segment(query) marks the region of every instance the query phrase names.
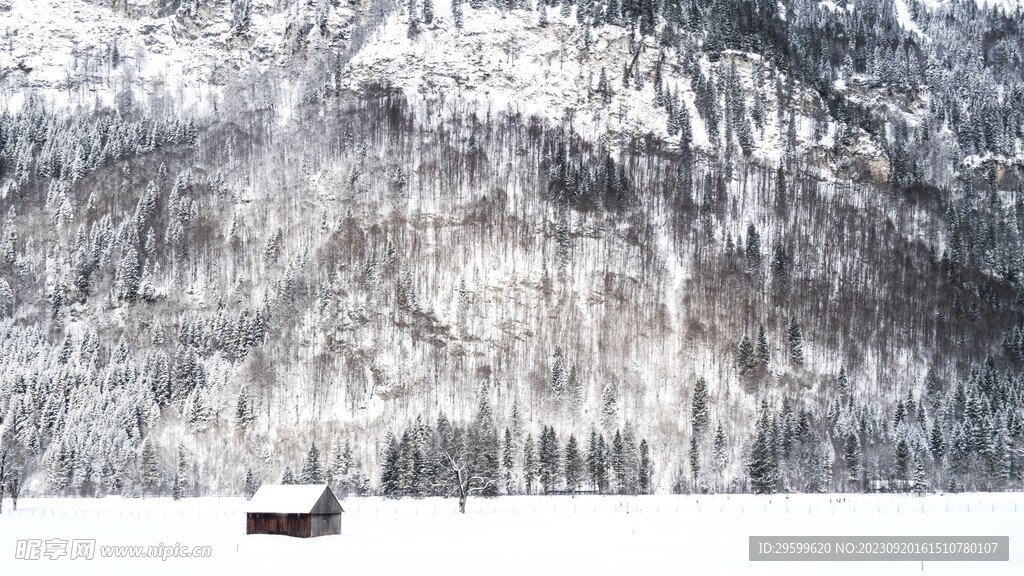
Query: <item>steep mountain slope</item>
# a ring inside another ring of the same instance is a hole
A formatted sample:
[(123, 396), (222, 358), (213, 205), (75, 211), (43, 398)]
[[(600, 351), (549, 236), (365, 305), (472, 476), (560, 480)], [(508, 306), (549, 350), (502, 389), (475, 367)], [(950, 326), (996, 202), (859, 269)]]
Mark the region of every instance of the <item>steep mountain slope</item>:
[(304, 95), (295, 84), (305, 68), (328, 68), (358, 46), (362, 25), (372, 26), (384, 4), (375, 7), (346, 2), (279, 2), (272, 0), (140, 0), (111, 2), (104, 0), (9, 0), (0, 10), (4, 20), (3, 45), (7, 47), (0, 62), (3, 104), (8, 111), (19, 108), (29, 93), (57, 106), (123, 106), (126, 98), (144, 105), (159, 103), (182, 114), (209, 113), (224, 105), (226, 87), (257, 84), (258, 107), (301, 99)]
[[(1019, 487), (1024, 469), (1024, 354), (1020, 163), (1024, 122), (1019, 27), (1011, 17), (966, 3), (887, 2), (843, 9), (817, 2), (571, 2), (556, 6), (476, 2), (451, 8), (422, 2), (397, 7), (236, 1), (72, 5), (70, 14), (13, 1), (8, 11), (23, 39), (1, 62), (8, 111), (0, 118), (0, 397), (0, 439), (36, 491), (86, 494), (158, 492), (231, 493), (299, 466), (312, 442), (328, 453), (333, 482), (394, 495), (445, 492), (443, 450), (460, 450), (515, 492), (529, 486), (528, 436), (541, 437), (550, 469), (553, 447), (590, 438), (620, 460), (609, 490), (857, 490), (880, 478), (907, 481), (915, 469), (934, 487), (997, 489)], [(559, 486), (569, 480), (557, 449)]]

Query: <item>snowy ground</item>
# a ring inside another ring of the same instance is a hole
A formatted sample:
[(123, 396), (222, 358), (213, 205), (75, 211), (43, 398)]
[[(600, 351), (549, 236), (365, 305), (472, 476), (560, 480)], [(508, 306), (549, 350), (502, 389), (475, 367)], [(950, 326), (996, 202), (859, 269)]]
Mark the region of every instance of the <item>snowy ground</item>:
[[(342, 535), (305, 540), (284, 537), (244, 535), (244, 500), (229, 498), (190, 499), (177, 502), (165, 499), (22, 499), (18, 512), (11, 513), (9, 499), (0, 518), (0, 574), (238, 574), (298, 573), (302, 568), (315, 567), (319, 573), (487, 575), (600, 574), (858, 574), (1010, 574), (1023, 574), (1024, 494), (969, 494), (963, 495), (893, 496), (837, 495), (752, 496), (550, 497), (512, 497), (470, 500), (466, 516), (457, 515), (455, 501), (438, 499), (387, 501), (375, 498), (346, 500)], [(1009, 535), (1011, 561), (978, 563), (954, 562), (831, 562), (748, 562), (748, 537), (755, 535)], [(96, 559), (16, 560), (17, 539), (96, 539)], [(114, 545), (159, 545), (212, 546), (211, 558), (99, 558), (99, 547)]]

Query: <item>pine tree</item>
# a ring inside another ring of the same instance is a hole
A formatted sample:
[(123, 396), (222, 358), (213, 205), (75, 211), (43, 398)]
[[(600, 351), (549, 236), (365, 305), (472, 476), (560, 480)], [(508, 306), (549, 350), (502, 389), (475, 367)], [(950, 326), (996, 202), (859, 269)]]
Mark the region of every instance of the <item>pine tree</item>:
[(569, 369), (567, 380), (567, 385), (573, 416), (577, 415), (583, 406), (585, 392), (582, 381), (579, 375), (577, 366), (574, 362)]
[(804, 362), (803, 342), (803, 338), (801, 329), (795, 318), (791, 316), (787, 332), (788, 337), (790, 356), (790, 361), (797, 366), (802, 366)]
[(297, 483), (293, 470), (291, 466), (286, 466), (282, 476), (281, 484), (288, 485), (293, 485)]
[(897, 400), (895, 410), (894, 408), (893, 427), (895, 428), (897, 427), (906, 420), (907, 412), (906, 406), (902, 400)]
[(991, 459), (992, 463), (991, 468), (991, 473), (994, 478), (997, 487), (1001, 489), (1006, 489), (1011, 478), (1013, 467), (1013, 462), (1008, 431), (1005, 425), (996, 433), (996, 439), (993, 446)]
[(255, 418), (252, 401), (249, 396), (247, 387), (243, 386), (239, 393), (236, 403), (235, 418), (236, 424), (239, 430), (243, 433), (248, 430)]
[(461, 5), (461, 0), (452, 0), (452, 12), (455, 26), (460, 31), (463, 27), (464, 22), (463, 11)]
[(753, 344), (748, 336), (744, 335), (738, 347), (737, 364), (738, 370), (741, 375), (745, 374), (756, 366), (755, 353)]
[(772, 447), (771, 430), (767, 400), (762, 400), (761, 412), (755, 427), (755, 436), (747, 466), (747, 470), (753, 492), (760, 494), (769, 494), (775, 492), (777, 483), (777, 472), (774, 451)]
[(693, 137), (689, 112), (688, 108), (680, 102), (675, 108), (678, 117), (679, 129), (679, 142), (680, 150), (685, 161), (690, 158), (692, 141)]
[(846, 476), (847, 482), (856, 482), (859, 478), (861, 455), (860, 443), (858, 437), (851, 432), (846, 438), (844, 445), (844, 460), (846, 467)]
[(948, 454), (948, 464), (950, 469), (953, 473), (961, 475), (966, 474), (970, 455), (970, 445), (966, 431), (963, 425), (959, 422), (954, 424), (950, 434), (947, 446)]
[(604, 389), (602, 393), (602, 403), (601, 414), (602, 422), (606, 429), (610, 431), (615, 425), (618, 419), (618, 408), (615, 387), (609, 384)]
[(607, 76), (606, 68), (602, 66), (599, 78), (598, 86), (597, 90), (601, 97), (602, 103), (607, 104), (610, 102), (611, 96), (610, 87)]
[(710, 417), (708, 403), (708, 395), (707, 384), (703, 377), (699, 377), (695, 385), (692, 399), (691, 400), (691, 420), (692, 432), (694, 436), (701, 436), (708, 426)]
[(914, 492), (920, 494), (924, 492), (927, 488), (925, 469), (922, 459), (916, 459), (916, 464), (913, 479), (913, 488)]
[(385, 498), (396, 498), (400, 497), (401, 482), (399, 467), (400, 449), (398, 441), (390, 431), (385, 441), (385, 452), (381, 466), (381, 479), (380, 483), (381, 493)]
[(312, 443), (308, 452), (307, 457), (300, 474), (299, 479), (299, 484), (320, 484), (324, 483), (324, 477), (320, 459), (320, 454), (314, 442)]
[(626, 480), (626, 489), (628, 494), (637, 494), (639, 487), (638, 479), (639, 467), (639, 457), (636, 434), (632, 422), (628, 421), (624, 424), (622, 436), (625, 460)]
[(409, 5), (408, 12), (409, 14), (407, 26), (407, 34), (409, 38), (415, 38), (419, 33), (419, 23), (420, 21), (416, 13), (416, 0), (409, 0)]
[(713, 455), (715, 470), (721, 476), (728, 464), (728, 459), (729, 455), (728, 451), (727, 440), (721, 422), (719, 422), (717, 426), (713, 442)]
[(152, 494), (157, 486), (159, 479), (157, 456), (152, 443), (148, 437), (142, 443), (139, 461), (140, 479), (140, 483), (143, 489), (143, 495), (148, 493)]
[(602, 435), (598, 434), (597, 430), (592, 427), (588, 446), (587, 465), (592, 487), (600, 493), (604, 493), (608, 487), (608, 448)]
[(343, 497), (353, 490), (352, 473), (352, 464), (351, 441), (347, 439), (343, 444), (339, 438), (336, 438), (326, 474), (326, 479), (339, 497)]
[(0, 318), (13, 316), (15, 302), (14, 293), (6, 279), (0, 278)]
[(251, 468), (246, 470), (243, 488), (243, 493), (246, 499), (251, 499), (259, 488), (259, 485)]
[(572, 492), (579, 490), (582, 483), (584, 472), (584, 461), (577, 441), (574, 435), (570, 435), (565, 448), (565, 460), (564, 464), (565, 474), (565, 484), (567, 489)]
[(547, 492), (555, 489), (559, 471), (561, 468), (561, 454), (553, 427), (545, 427), (541, 437), (540, 451), (539, 456), (539, 473), (541, 486), (544, 491)]
[(186, 485), (187, 462), (185, 448), (183, 444), (179, 443), (177, 447), (177, 457), (175, 473), (172, 486), (172, 496), (174, 500), (179, 500), (184, 497)]
[[(21, 477), (21, 471), (19, 468), (15, 468), (8, 473), (6, 483), (12, 502), (12, 510), (17, 511), (18, 502), (23, 484)], [(0, 487), (0, 496), (2, 496), (3, 491)]]
[(895, 449), (895, 456), (896, 464), (895, 466), (896, 478), (901, 481), (908, 481), (910, 478), (909, 474), (912, 455), (908, 444), (905, 439), (900, 438), (897, 443)]
[(498, 496), (501, 483), (500, 473), (501, 457), (500, 440), (494, 424), (492, 411), (487, 398), (486, 389), (482, 389), (479, 395), (478, 408), (475, 420), (468, 435), (470, 471), (478, 484), (478, 493), (484, 497)]
[(626, 466), (625, 449), (620, 430), (616, 430), (613, 440), (611, 458), (611, 465), (615, 480), (617, 493), (624, 494), (626, 489)]
[(666, 129), (669, 136), (675, 136), (679, 134), (680, 128), (679, 109), (680, 103), (677, 92), (665, 96), (665, 104), (667, 116), (667, 124)]
[(639, 494), (647, 494), (651, 493), (652, 487), (653, 463), (651, 460), (649, 449), (646, 439), (640, 441), (639, 452), (638, 485)]
[(754, 274), (758, 273), (761, 269), (762, 259), (760, 236), (753, 224), (749, 224), (747, 229), (746, 236), (745, 256), (747, 273)]
[(837, 390), (841, 396), (845, 398), (849, 396), (850, 392), (850, 387), (849, 382), (846, 371), (844, 366), (841, 366), (839, 374), (837, 380)]
[(790, 267), (791, 261), (786, 246), (779, 242), (773, 249), (773, 253), (770, 265), (772, 277), (772, 287), (783, 294), (788, 293), (790, 278)]
[(524, 443), (523, 456), (523, 473), (525, 482), (526, 494), (533, 494), (534, 488), (534, 483), (539, 473), (536, 453), (532, 434), (528, 434)]
[(936, 463), (940, 463), (945, 453), (945, 440), (938, 422), (934, 422), (929, 433), (929, 449), (933, 458)]
[(560, 347), (556, 347), (553, 353), (552, 358), (549, 380), (549, 386), (555, 399), (559, 399), (565, 391), (568, 385), (568, 376), (564, 354)]
[(427, 24), (431, 24), (433, 20), (434, 15), (433, 4), (433, 0), (424, 0), (423, 5), (423, 22)]
[(139, 261), (137, 253), (134, 246), (129, 246), (122, 251), (121, 259), (119, 263), (115, 280), (115, 296), (120, 300), (129, 302), (133, 302), (138, 298), (140, 284)]
[(502, 458), (502, 462), (505, 472), (505, 494), (515, 494), (515, 485), (513, 477), (514, 457), (514, 443), (511, 430), (506, 426), (504, 436), (504, 444)]
[(239, 35), (245, 35), (249, 30), (251, 24), (252, 0), (231, 0), (230, 4), (232, 15), (232, 33)]
[(755, 357), (756, 364), (763, 369), (767, 369), (770, 359), (770, 353), (765, 331), (763, 324), (759, 325), (756, 348)]
[(693, 483), (695, 488), (700, 484), (700, 473), (701, 469), (700, 460), (700, 452), (698, 440), (696, 436), (691, 436), (690, 441), (689, 454), (690, 469)]
[(639, 0), (640, 14), (640, 33), (645, 36), (654, 34), (656, 22), (656, 4), (655, 0)]
[(933, 399), (942, 393), (942, 383), (935, 371), (934, 367), (930, 367), (925, 379), (925, 390), (928, 397)]
[(664, 54), (660, 54), (655, 66), (654, 78), (655, 106), (659, 108), (665, 106), (665, 102), (663, 80), (663, 68)]

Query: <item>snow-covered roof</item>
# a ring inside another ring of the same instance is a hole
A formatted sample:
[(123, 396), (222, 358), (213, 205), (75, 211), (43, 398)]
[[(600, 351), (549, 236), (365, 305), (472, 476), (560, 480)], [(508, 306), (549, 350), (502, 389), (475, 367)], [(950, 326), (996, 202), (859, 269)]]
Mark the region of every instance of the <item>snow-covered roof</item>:
[[(313, 511), (320, 504), (323, 509), (316, 512), (336, 512), (343, 511), (333, 494), (326, 484), (312, 484), (308, 485), (264, 485), (259, 488), (246, 507), (246, 511), (252, 513), (268, 513), (277, 514), (298, 513), (307, 514)], [(328, 502), (320, 502), (325, 496)]]

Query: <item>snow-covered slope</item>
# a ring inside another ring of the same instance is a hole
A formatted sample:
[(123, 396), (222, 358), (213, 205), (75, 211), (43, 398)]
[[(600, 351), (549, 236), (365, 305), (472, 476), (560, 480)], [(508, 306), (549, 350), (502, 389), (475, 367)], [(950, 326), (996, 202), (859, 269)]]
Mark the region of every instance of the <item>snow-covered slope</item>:
[(29, 93), (42, 97), (57, 106), (79, 106), (112, 105), (116, 97), (128, 91), (142, 103), (158, 97), (169, 97), (178, 110), (214, 108), (224, 86), (248, 73), (284, 68), (298, 57), (347, 46), (353, 24), (364, 8), (346, 5), (331, 8), (326, 14), (323, 27), (316, 25), (317, 15), (306, 3), (281, 10), (273, 0), (253, 0), (248, 26), (236, 25), (231, 2), (182, 3), (176, 13), (160, 17), (157, 0), (135, 0), (124, 10), (111, 10), (109, 2), (74, 0), (9, 0), (0, 6), (2, 44), (5, 48), (0, 54), (0, 107), (17, 110)]
[[(669, 136), (666, 108), (655, 105), (655, 71), (659, 58), (663, 58), (663, 85), (667, 93), (678, 93), (690, 117), (694, 147), (715, 154), (724, 144), (712, 142), (705, 121), (694, 106), (696, 97), (690, 74), (679, 64), (687, 55), (673, 49), (661, 53), (655, 37), (631, 40), (628, 28), (606, 25), (587, 30), (577, 24), (574, 11), (566, 18), (550, 8), (547, 27), (539, 24), (538, 12), (527, 10), (500, 11), (490, 7), (474, 10), (466, 5), (462, 29), (455, 26), (450, 7), (440, 8), (432, 23), (411, 35), (408, 14), (391, 14), (352, 60), (347, 70), (350, 87), (358, 91), (368, 85), (383, 84), (402, 89), (412, 102), (449, 102), (451, 111), (467, 105), (482, 118), (489, 112), (513, 111), (572, 126), (574, 131), (615, 148), (633, 137), (651, 135), (673, 144), (679, 144), (679, 136)], [(785, 74), (764, 63), (760, 81), (754, 69), (762, 64), (759, 55), (728, 50), (712, 63), (705, 54), (695, 53), (696, 62), (706, 77), (716, 79), (726, 74), (733, 65), (744, 90), (746, 110), (753, 110), (755, 93), (760, 91), (767, 102), (764, 126), (754, 130), (754, 157), (774, 165), (785, 151), (789, 116), (778, 112), (776, 82), (785, 82)], [(796, 85), (795, 99), (802, 104), (794, 108), (798, 152), (809, 153), (831, 144), (835, 126), (823, 113), (823, 106), (816, 93)], [(850, 153), (867, 161), (883, 159), (884, 154), (862, 132), (856, 131)], [(638, 68), (643, 79), (643, 88), (623, 88), (623, 65)], [(607, 104), (599, 92), (602, 72), (612, 93)], [(814, 121), (826, 123), (815, 138)]]

